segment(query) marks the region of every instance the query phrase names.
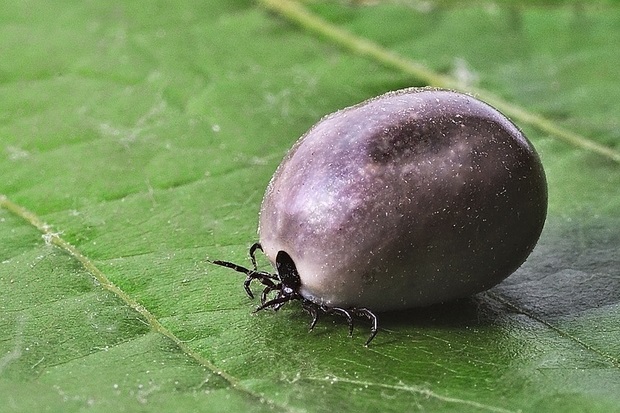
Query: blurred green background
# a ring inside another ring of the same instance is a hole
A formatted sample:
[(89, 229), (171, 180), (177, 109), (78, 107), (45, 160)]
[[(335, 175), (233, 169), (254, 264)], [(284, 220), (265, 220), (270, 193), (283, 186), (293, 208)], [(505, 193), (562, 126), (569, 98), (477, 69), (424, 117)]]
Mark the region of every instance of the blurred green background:
[[(357, 1), (292, 3), (287, 1), (35, 1), (4, 3), (0, 11), (0, 401), (3, 412), (60, 411), (150, 411), (430, 412), (620, 412), (620, 54), (620, 9), (614, 1), (472, 1)], [(247, 263), (247, 247), (256, 240), (257, 216), (263, 192), (275, 168), (295, 140), (324, 115), (389, 90), (445, 82), (452, 87), (496, 100), (536, 146), (547, 172), (550, 199), (549, 216), (541, 241), (525, 265), (495, 289), (460, 302), (380, 316), (381, 331), (370, 347), (363, 347), (369, 326), (361, 320), (350, 339), (343, 319), (325, 318), (308, 334), (308, 316), (295, 304), (274, 313), (251, 314), (257, 303), (244, 296), (241, 276), (207, 263), (207, 257)]]

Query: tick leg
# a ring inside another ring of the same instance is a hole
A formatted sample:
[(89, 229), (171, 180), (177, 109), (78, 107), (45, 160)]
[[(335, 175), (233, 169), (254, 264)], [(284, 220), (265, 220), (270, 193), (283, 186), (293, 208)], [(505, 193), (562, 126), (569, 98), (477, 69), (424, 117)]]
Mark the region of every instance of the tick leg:
[(302, 302), (302, 306), (304, 310), (308, 312), (311, 316), (312, 320), (309, 327), (309, 331), (313, 330), (318, 320), (318, 306), (314, 303), (308, 300), (303, 300)]
[(272, 291), (277, 290), (277, 288), (274, 284), (273, 286), (266, 286), (262, 292), (261, 297), (261, 304), (265, 304), (266, 303), (268, 294)]
[(215, 260), (211, 263), (218, 265), (235, 270), (235, 271), (243, 273), (247, 275), (247, 276), (244, 282), (244, 288), (248, 296), (253, 299), (254, 298), (253, 294), (250, 289), (250, 284), (252, 280), (256, 278), (256, 272), (246, 268), (230, 262), (218, 260)]
[(210, 261), (214, 264), (226, 267), (245, 274), (250, 275), (253, 271), (246, 268), (238, 265), (231, 262), (216, 260), (212, 261)]
[[(281, 291), (282, 287), (281, 285), (276, 285), (272, 283), (272, 285), (270, 285), (266, 286), (261, 295), (261, 304), (263, 305), (267, 302), (267, 298), (268, 294), (272, 291)], [(277, 311), (281, 308), (284, 303), (278, 303), (273, 306), (273, 311)]]
[(334, 312), (339, 314), (345, 317), (347, 321), (349, 328), (349, 336), (352, 337), (353, 333), (353, 319), (349, 311), (343, 308), (338, 307), (334, 307), (332, 308), (328, 308), (326, 312), (330, 313)]
[(253, 279), (255, 279), (248, 275), (244, 281), (244, 288), (248, 296), (252, 299), (254, 298), (254, 296), (250, 288), (250, 285)]
[(362, 308), (357, 308), (351, 309), (352, 313), (358, 316), (363, 316), (367, 318), (371, 321), (371, 333), (365, 344), (366, 347), (373, 340), (376, 335), (378, 331), (378, 320), (376, 315), (372, 311), (364, 307), (360, 307)]
[(294, 298), (292, 298), (288, 296), (280, 296), (270, 300), (256, 308), (254, 311), (255, 313), (264, 309), (268, 307), (273, 307), (275, 311), (276, 310), (280, 308), (281, 306), (287, 302), (292, 300)]
[(271, 280), (274, 279), (271, 274), (262, 272), (250, 271), (244, 282), (244, 288), (246, 292), (250, 297), (250, 298), (254, 298), (253, 294), (250, 289), (250, 285), (253, 280), (257, 280), (262, 283), (266, 287), (261, 296), (261, 303), (265, 303), (266, 295), (270, 291), (279, 289), (277, 285)]
[(253, 280), (257, 279), (264, 285), (272, 289), (277, 289), (276, 284), (271, 280), (277, 280), (277, 276), (261, 271), (251, 270), (242, 266), (235, 264), (231, 262), (218, 260), (210, 261), (210, 262), (217, 265), (232, 269), (238, 272), (244, 273), (247, 276), (244, 282), (244, 288), (248, 296), (253, 299), (254, 296), (250, 289), (250, 285)]
[(250, 257), (253, 265), (254, 270), (257, 271), (257, 266), (256, 262), (255, 253), (257, 249), (261, 251), (263, 251), (262, 246), (260, 243), (256, 242), (250, 247), (249, 252)]

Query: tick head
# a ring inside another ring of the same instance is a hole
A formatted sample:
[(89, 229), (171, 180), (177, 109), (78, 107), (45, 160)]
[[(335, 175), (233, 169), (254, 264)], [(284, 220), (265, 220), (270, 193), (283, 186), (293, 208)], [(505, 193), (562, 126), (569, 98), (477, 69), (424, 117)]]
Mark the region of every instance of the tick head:
[(282, 286), (282, 292), (286, 295), (298, 294), (301, 286), (301, 280), (295, 264), (289, 254), (282, 250), (277, 253), (276, 260), (276, 267)]

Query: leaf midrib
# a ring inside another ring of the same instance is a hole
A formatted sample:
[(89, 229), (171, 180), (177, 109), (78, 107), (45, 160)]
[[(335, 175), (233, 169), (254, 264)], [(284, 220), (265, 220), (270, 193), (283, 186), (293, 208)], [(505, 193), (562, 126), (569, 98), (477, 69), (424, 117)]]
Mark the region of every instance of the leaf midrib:
[(537, 113), (528, 110), (516, 104), (510, 102), (485, 89), (464, 85), (452, 76), (444, 75), (430, 69), (415, 60), (406, 58), (368, 39), (351, 33), (324, 20), (311, 12), (298, 2), (291, 0), (258, 0), (259, 4), (266, 9), (277, 13), (301, 27), (363, 57), (367, 58), (387, 67), (411, 76), (416, 79), (424, 82), (429, 86), (451, 89), (474, 95), (490, 104), (508, 116), (533, 127), (542, 132), (571, 145), (597, 154), (620, 164), (620, 152), (584, 136), (563, 128), (554, 122)]
[[(160, 320), (135, 299), (112, 282), (94, 263), (91, 259), (84, 255), (74, 246), (61, 237), (60, 233), (53, 231), (53, 226), (43, 221), (38, 215), (22, 206), (13, 202), (4, 195), (0, 194), (0, 206), (28, 223), (42, 233), (45, 242), (55, 246), (76, 259), (93, 278), (98, 281), (101, 287), (117, 296), (127, 305), (142, 316), (153, 330), (171, 340), (175, 346), (190, 358), (227, 382), (233, 388), (246, 394), (260, 402), (285, 411), (295, 411), (290, 406), (280, 404), (259, 394), (247, 387), (242, 385), (240, 380), (221, 369), (201, 355), (162, 324)], [(575, 336), (550, 323), (499, 295), (487, 292), (490, 297), (552, 330), (557, 334), (572, 341), (587, 351), (595, 354), (609, 361), (616, 368), (620, 368), (620, 361), (613, 356), (587, 343)], [(442, 396), (429, 393), (425, 396), (442, 398)], [(488, 408), (495, 412), (493, 406), (477, 406)], [(467, 400), (460, 400), (463, 402), (467, 404)]]
[(22, 219), (41, 232), (45, 242), (57, 247), (77, 260), (84, 268), (100, 285), (104, 289), (119, 297), (123, 302), (143, 317), (152, 329), (171, 340), (181, 351), (201, 365), (230, 384), (232, 388), (247, 394), (259, 402), (287, 411), (293, 411), (289, 406), (281, 405), (272, 400), (268, 400), (259, 394), (242, 385), (240, 380), (219, 368), (193, 349), (162, 324), (157, 317), (135, 299), (112, 282), (94, 263), (91, 259), (81, 253), (77, 248), (61, 237), (59, 232), (53, 232), (53, 226), (43, 221), (38, 215), (22, 206), (13, 202), (4, 195), (0, 193), (0, 207), (5, 209)]

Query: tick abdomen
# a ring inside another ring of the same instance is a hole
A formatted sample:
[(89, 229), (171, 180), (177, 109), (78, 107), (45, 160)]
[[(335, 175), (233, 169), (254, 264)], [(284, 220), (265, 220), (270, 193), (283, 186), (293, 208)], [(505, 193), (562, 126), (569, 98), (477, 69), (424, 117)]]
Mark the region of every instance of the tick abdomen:
[(294, 261), (301, 278), (303, 296), (319, 304), (341, 307), (367, 307), (376, 312), (427, 305), (469, 295), (495, 285), (521, 265), (536, 243), (545, 220), (547, 196), (544, 172), (534, 149), (517, 128), (495, 109), (467, 95), (431, 89), (409, 89), (382, 96), (325, 117), (296, 143), (277, 170), (267, 190), (261, 210), (259, 229), (260, 241), (272, 264), (278, 251), (286, 251)]

